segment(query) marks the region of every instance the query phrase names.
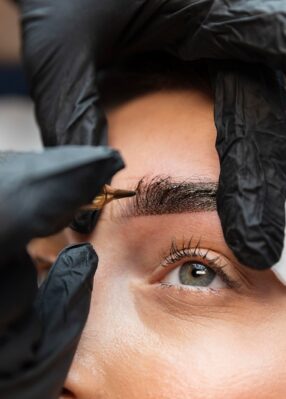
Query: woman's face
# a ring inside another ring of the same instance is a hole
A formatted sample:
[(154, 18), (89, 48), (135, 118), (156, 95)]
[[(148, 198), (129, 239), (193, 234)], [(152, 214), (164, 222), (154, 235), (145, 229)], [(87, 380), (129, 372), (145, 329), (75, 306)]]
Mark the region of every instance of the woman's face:
[[(155, 93), (133, 100), (109, 113), (110, 145), (120, 150), (126, 162), (126, 168), (114, 177), (112, 185), (118, 188), (137, 188), (139, 181), (139, 199), (124, 199), (106, 206), (96, 230), (89, 238), (99, 256), (99, 264), (95, 279), (90, 314), (67, 381), (64, 398), (91, 399), (182, 399), (223, 399), (285, 399), (286, 383), (286, 290), (270, 271), (263, 272), (253, 271), (239, 264), (225, 243), (215, 205), (215, 185), (218, 181), (219, 163), (215, 147), (216, 130), (213, 119), (213, 104), (211, 98), (201, 92), (188, 90)], [(70, 241), (81, 240), (80, 236), (70, 233)]]

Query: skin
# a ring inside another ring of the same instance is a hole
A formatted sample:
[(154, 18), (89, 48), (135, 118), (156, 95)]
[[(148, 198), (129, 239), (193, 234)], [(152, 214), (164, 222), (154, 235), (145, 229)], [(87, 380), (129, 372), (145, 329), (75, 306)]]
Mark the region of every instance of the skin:
[(18, 11), (16, 7), (12, 2), (6, 1), (1, 1), (0, 4), (0, 59), (1, 63), (20, 63), (20, 57), (19, 22)]
[[(122, 212), (128, 200), (122, 200), (106, 206), (95, 232), (88, 238), (68, 232), (69, 242), (89, 240), (93, 243), (100, 260), (95, 279), (90, 314), (61, 398), (94, 399), (146, 399), (223, 399), (284, 399), (286, 388), (286, 290), (271, 271), (261, 272), (251, 270), (239, 264), (225, 243), (217, 212), (207, 212), (123, 218)], [(178, 91), (174, 90), (149, 94), (131, 101), (109, 112), (110, 145), (120, 150), (127, 164), (126, 168), (115, 176), (112, 186), (122, 188), (134, 188), (142, 176), (166, 175), (177, 179), (218, 181), (220, 167), (215, 147), (216, 130), (213, 119), (213, 100), (206, 94), (198, 90)], [(201, 252), (213, 258), (219, 256), (218, 266), (240, 287), (231, 288), (220, 282), (221, 288), (211, 289), (172, 284), (171, 271), (178, 270), (189, 258), (165, 267), (160, 265), (175, 237), (179, 248), (183, 240), (192, 238), (194, 246), (200, 241)], [(162, 285), (163, 281), (173, 285)]]

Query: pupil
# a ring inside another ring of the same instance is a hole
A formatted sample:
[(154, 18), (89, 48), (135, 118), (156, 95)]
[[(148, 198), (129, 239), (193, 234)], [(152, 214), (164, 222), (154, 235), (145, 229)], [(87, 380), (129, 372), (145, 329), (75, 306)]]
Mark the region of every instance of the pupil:
[(196, 268), (194, 268), (201, 265), (193, 264), (193, 267), (191, 271), (192, 276), (195, 278), (201, 277), (206, 274), (206, 270), (204, 270)]
[(209, 286), (215, 278), (216, 274), (212, 269), (202, 264), (189, 262), (187, 262), (181, 266), (179, 273), (180, 282), (185, 285), (205, 287)]

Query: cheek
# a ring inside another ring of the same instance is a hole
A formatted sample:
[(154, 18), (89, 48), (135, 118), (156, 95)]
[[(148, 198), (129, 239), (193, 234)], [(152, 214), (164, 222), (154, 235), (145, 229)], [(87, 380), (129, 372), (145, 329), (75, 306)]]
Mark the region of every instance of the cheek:
[(201, 399), (209, 398), (216, 399), (285, 399), (286, 381), (286, 341), (284, 337), (286, 322), (282, 312), (285, 303), (271, 307), (247, 298), (238, 300), (236, 306), (228, 306), (215, 307), (210, 304), (207, 311), (202, 312), (202, 306), (196, 305), (196, 312), (189, 305), (184, 314), (177, 308), (182, 308), (178, 300), (169, 312), (164, 309), (161, 304), (164, 300), (148, 294), (141, 287), (141, 275), (131, 266), (132, 262), (126, 255), (130, 251), (119, 240), (120, 235), (116, 232), (116, 240), (108, 240), (110, 233), (108, 225), (103, 223), (100, 231), (93, 240), (100, 256), (100, 263), (96, 275), (89, 318), (81, 342), (76, 362), (84, 365), (89, 381), (96, 379), (100, 384), (107, 397), (121, 399), (141, 398), (168, 399), (180, 398)]
[(211, 317), (193, 317), (193, 320), (180, 320), (171, 315), (166, 315), (151, 301), (138, 296), (126, 275), (113, 277), (110, 264), (101, 264), (96, 277), (90, 314), (82, 339), (79, 352), (82, 362), (88, 364), (88, 369), (97, 370), (102, 386), (101, 390), (106, 393), (107, 397), (122, 399), (140, 398), (169, 399), (180, 398), (203, 399), (207, 398), (218, 399), (284, 399), (286, 376), (282, 368), (285, 351), (285, 347), (274, 333), (270, 336), (271, 329), (266, 326), (267, 332), (252, 326), (247, 327), (242, 323), (226, 321), (227, 317), (216, 314)]
[[(238, 309), (221, 309), (210, 306), (207, 311), (190, 308), (189, 313), (181, 314), (166, 311), (159, 313), (149, 300), (139, 295), (137, 299), (137, 310), (143, 323), (148, 329), (149, 334), (155, 334), (160, 337), (160, 345), (154, 346), (153, 351), (155, 358), (163, 364), (162, 373), (166, 377), (170, 372), (169, 389), (184, 389), (186, 396), (195, 399), (203, 398), (222, 399), (284, 399), (286, 387), (286, 370), (285, 366), (286, 346), (284, 334), (286, 323), (274, 317), (266, 323), (268, 308), (264, 315), (261, 307)], [(173, 381), (179, 384), (174, 386)], [(155, 361), (149, 363), (155, 364)]]
[[(90, 316), (82, 337), (78, 353), (78, 362), (88, 365), (88, 370), (97, 370), (98, 376), (94, 373), (94, 377), (101, 379), (101, 391), (105, 393), (106, 397), (122, 399), (146, 398), (163, 399), (169, 399), (189, 397), (190, 389), (188, 371), (183, 363), (178, 361), (177, 351), (164, 336), (150, 330), (140, 319), (133, 301), (133, 295), (128, 289), (128, 283), (123, 279), (116, 282), (105, 282), (104, 288), (99, 277), (95, 285)], [(93, 357), (93, 362), (91, 362), (91, 352)]]

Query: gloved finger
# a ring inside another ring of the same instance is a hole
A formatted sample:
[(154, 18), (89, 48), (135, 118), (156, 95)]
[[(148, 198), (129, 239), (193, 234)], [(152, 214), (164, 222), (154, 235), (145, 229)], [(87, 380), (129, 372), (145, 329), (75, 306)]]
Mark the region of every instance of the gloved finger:
[(106, 145), (106, 121), (99, 104), (99, 94), (96, 87), (96, 71), (92, 56), (96, 57), (92, 35), (93, 27), (92, 23), (93, 11), (88, 5), (89, 1), (74, 2), (48, 0), (40, 2), (36, 0), (18, 0), (22, 17), (23, 53), (24, 63), (31, 88), (31, 93), (36, 103), (36, 113), (38, 122), (41, 128), (44, 144), (50, 146), (67, 144)]
[(183, 0), (176, 3), (177, 9), (177, 14), (181, 15), (181, 20), (177, 27), (177, 40), (169, 46), (168, 50), (182, 59), (189, 60), (195, 60), (204, 58), (215, 59), (235, 59), (251, 63), (255, 62), (265, 64), (274, 68), (286, 70), (286, 0), (243, 0), (239, 1), (235, 0)]
[(71, 220), (76, 210), (82, 205), (90, 203), (106, 182), (110, 180), (114, 173), (123, 167), (123, 162), (118, 152), (106, 147), (91, 147), (85, 146), (73, 147), (69, 146), (62, 148), (50, 149), (42, 153), (33, 153), (13, 154), (7, 157), (1, 162), (0, 179), (0, 200), (1, 204), (0, 213), (1, 224), (0, 229), (0, 243), (7, 253), (15, 250), (16, 246), (26, 245), (32, 238), (50, 235), (55, 233), (67, 225)]
[(41, 323), (46, 327), (43, 333), (43, 340), (46, 344), (42, 345), (38, 353), (38, 357), (39, 361), (54, 353), (59, 349), (62, 349), (62, 340), (65, 336), (67, 348), (79, 334), (88, 315), (90, 298), (93, 286), (93, 279), (97, 266), (98, 258), (91, 244), (87, 243), (82, 243), (65, 248), (61, 253), (50, 271), (47, 279), (40, 288), (35, 305), (39, 315)]
[(286, 188), (286, 134), (286, 99), (285, 78), (283, 74), (262, 66), (238, 64), (232, 64), (228, 66), (220, 64), (216, 70), (214, 79), (216, 89), (215, 116), (218, 133), (217, 146), (221, 164), (221, 171), (217, 203), (226, 241), (237, 257), (244, 265), (259, 269), (271, 268), (279, 259), (282, 252), (284, 240)]
[[(79, 244), (66, 249), (60, 254), (47, 279), (40, 289), (34, 309), (40, 324), (42, 326), (41, 337), (37, 344), (32, 347), (33, 358), (21, 364), (15, 364), (15, 369), (10, 381), (6, 378), (4, 384), (0, 383), (0, 390), (1, 398), (10, 399), (18, 399), (21, 391), (21, 399), (58, 399), (59, 395), (75, 352), (80, 336), (88, 315), (94, 274), (96, 270), (98, 260), (95, 252), (90, 244)], [(27, 349), (17, 346), (18, 351)]]
[(113, 0), (104, 3), (92, 0), (70, 1), (45, 0), (40, 2), (36, 0), (19, 0), (22, 17), (23, 50), (24, 62), (31, 86), (32, 94), (36, 104), (36, 112), (45, 145), (50, 146), (67, 144), (106, 145), (107, 141), (105, 116), (100, 104), (100, 95), (97, 88), (97, 79), (98, 69), (111, 58), (111, 54), (116, 51), (118, 38), (141, 5), (134, 1), (126, 0), (120, 3)]

